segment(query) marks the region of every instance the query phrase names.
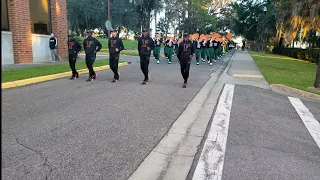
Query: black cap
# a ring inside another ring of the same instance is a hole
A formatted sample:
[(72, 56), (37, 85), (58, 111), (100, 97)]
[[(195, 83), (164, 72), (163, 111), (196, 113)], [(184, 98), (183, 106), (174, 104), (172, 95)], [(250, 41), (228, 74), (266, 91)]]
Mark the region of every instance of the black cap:
[(186, 33), (185, 32), (184, 37), (189, 37), (189, 35), (190, 34)]
[(72, 33), (68, 35), (70, 36), (68, 37), (72, 37), (72, 39), (75, 35), (76, 34)]
[(111, 29), (110, 32), (117, 32), (117, 30), (115, 29)]
[(145, 29), (143, 29), (142, 32), (149, 32)]
[(88, 33), (86, 34), (92, 34), (94, 32), (91, 30), (86, 32)]

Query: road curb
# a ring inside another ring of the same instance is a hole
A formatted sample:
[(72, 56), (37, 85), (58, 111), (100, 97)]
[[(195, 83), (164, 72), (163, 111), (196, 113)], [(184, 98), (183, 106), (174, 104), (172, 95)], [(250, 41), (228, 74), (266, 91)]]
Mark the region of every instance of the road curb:
[(319, 101), (320, 103), (320, 95), (316, 94), (301, 90), (294, 88), (281, 84), (271, 84), (270, 87), (273, 91), (278, 90), (288, 93), (296, 95), (302, 97), (317, 101)]
[[(2, 82), (1, 88), (4, 89), (12, 88), (16, 87), (23, 86), (31, 84), (53, 80), (70, 76), (70, 72), (63, 72), (65, 73), (61, 73), (49, 75), (32, 78), (21, 80), (14, 81), (3, 83)], [(94, 70), (97, 71), (105, 70), (110, 68), (109, 65), (107, 65), (103, 66), (95, 67)], [(85, 74), (89, 72), (88, 69), (81, 69), (77, 71), (80, 74)], [(126, 62), (124, 63), (119, 63), (119, 67), (128, 65), (128, 63)]]

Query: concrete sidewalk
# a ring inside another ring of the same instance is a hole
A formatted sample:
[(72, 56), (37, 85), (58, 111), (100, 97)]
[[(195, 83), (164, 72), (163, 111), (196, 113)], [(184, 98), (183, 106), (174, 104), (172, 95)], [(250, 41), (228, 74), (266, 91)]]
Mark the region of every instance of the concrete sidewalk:
[(235, 53), (233, 58), (231, 60), (231, 65), (226, 73), (234, 78), (234, 84), (244, 84), (242, 83), (248, 84), (245, 81), (254, 83), (256, 87), (260, 87), (266, 89), (270, 89), (268, 82), (267, 82), (251, 56), (248, 51), (242, 51), (241, 49), (237, 49)]

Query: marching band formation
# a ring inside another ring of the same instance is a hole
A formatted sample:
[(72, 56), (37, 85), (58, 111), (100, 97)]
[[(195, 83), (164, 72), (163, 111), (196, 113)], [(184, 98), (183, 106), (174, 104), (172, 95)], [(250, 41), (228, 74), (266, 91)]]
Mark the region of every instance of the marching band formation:
[[(231, 34), (227, 34), (226, 38), (217, 33), (212, 33), (207, 35), (201, 34), (202, 35), (197, 34), (190, 34), (189, 39), (193, 44), (195, 48), (195, 52), (197, 64), (198, 65), (200, 64), (200, 60), (203, 62), (207, 61), (210, 66), (220, 58), (228, 51), (229, 44), (228, 38), (229, 40), (232, 36)], [(163, 37), (158, 33), (153, 39), (155, 47), (153, 54), (158, 65), (160, 62), (160, 52), (162, 42), (164, 47), (164, 57), (168, 60), (168, 64), (172, 64), (172, 56), (175, 56), (178, 52), (179, 46), (183, 40), (182, 38), (178, 38), (173, 36), (169, 36)]]
[[(160, 62), (161, 45), (164, 44), (164, 55), (170, 65), (172, 62), (172, 56), (176, 55), (179, 61), (182, 75), (184, 82), (182, 87), (186, 88), (190, 70), (191, 60), (195, 54), (197, 65), (200, 65), (200, 60), (203, 62), (207, 61), (210, 66), (220, 58), (228, 51), (232, 35), (229, 33), (224, 37), (217, 33), (211, 33), (207, 35), (201, 34), (184, 34), (183, 38), (179, 38), (172, 36), (163, 37), (159, 34), (152, 39), (149, 35), (148, 31), (142, 30), (142, 36), (138, 39), (138, 50), (140, 58), (140, 67), (144, 77), (142, 85), (147, 85), (150, 79), (149, 66), (150, 57), (152, 52), (158, 65)], [(117, 83), (120, 77), (120, 73), (118, 70), (118, 66), (120, 53), (124, 48), (123, 42), (118, 36), (116, 30), (111, 30), (111, 36), (108, 42), (109, 56), (109, 65), (114, 74), (113, 80), (110, 82)], [(96, 79), (97, 75), (94, 71), (93, 66), (97, 52), (101, 50), (102, 46), (100, 42), (92, 36), (92, 30), (87, 33), (87, 38), (83, 41), (83, 45), (86, 56), (86, 64), (89, 71), (89, 77), (87, 81), (92, 81)], [(71, 80), (76, 80), (79, 76), (75, 68), (76, 59), (81, 47), (77, 41), (70, 35), (69, 42), (69, 59), (70, 67), (72, 70), (72, 75)]]

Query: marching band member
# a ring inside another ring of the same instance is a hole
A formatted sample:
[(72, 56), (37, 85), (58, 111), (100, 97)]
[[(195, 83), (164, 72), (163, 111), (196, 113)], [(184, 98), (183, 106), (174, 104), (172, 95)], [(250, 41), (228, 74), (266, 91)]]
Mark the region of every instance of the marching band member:
[(207, 49), (206, 53), (208, 61), (208, 65), (209, 63), (211, 67), (212, 66), (213, 52), (214, 49), (213, 48), (214, 44), (213, 43), (212, 36), (210, 36), (210, 38), (208, 42), (207, 43), (207, 47), (206, 51)]
[(219, 60), (218, 55), (219, 42), (216, 37), (214, 41), (213, 41), (214, 55), (214, 61), (215, 63), (218, 58)]
[(204, 36), (201, 40), (201, 50), (202, 48), (201, 53), (201, 57), (203, 62), (205, 62), (206, 52), (206, 43), (207, 43), (205, 39), (205, 38)]
[(153, 51), (153, 56), (154, 54), (155, 59), (157, 62), (158, 65), (160, 62), (160, 55), (161, 41), (159, 36), (161, 35), (158, 35), (158, 36), (154, 38), (154, 42), (155, 48)]
[(199, 65), (199, 63), (201, 56), (202, 50), (200, 38), (194, 40), (194, 44), (196, 56), (197, 65)]
[(170, 38), (168, 42), (167, 43), (167, 50), (168, 64), (171, 64), (172, 60), (173, 50), (174, 43), (173, 45), (173, 38)]
[(193, 44), (189, 39), (189, 34), (185, 34), (184, 37), (184, 41), (180, 43), (179, 50), (177, 56), (180, 62), (181, 73), (184, 80), (183, 88), (186, 88), (189, 75), (190, 68), (191, 62), (194, 52), (194, 48)]

